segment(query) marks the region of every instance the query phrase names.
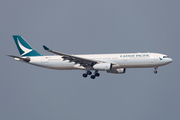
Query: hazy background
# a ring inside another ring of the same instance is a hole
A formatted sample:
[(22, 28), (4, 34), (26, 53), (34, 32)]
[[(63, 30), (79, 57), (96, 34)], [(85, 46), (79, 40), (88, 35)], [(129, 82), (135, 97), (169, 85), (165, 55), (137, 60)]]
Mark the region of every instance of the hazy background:
[[(180, 0), (85, 0), (15, 0), (0, 0), (0, 33), (1, 37), (0, 50), (0, 77), (0, 120), (180, 120), (180, 46)], [(15, 61), (11, 58), (6, 56), (7, 54), (20, 55), (11, 36), (15, 34), (22, 35), (39, 53), (46, 55), (52, 55), (43, 49), (41, 45), (46, 45), (51, 48), (58, 51), (70, 54), (116, 53), (137, 52), (155, 52), (169, 55), (174, 60), (171, 64), (158, 68), (158, 74), (153, 74), (154, 68), (136, 69), (127, 69), (126, 74), (121, 75), (117, 75), (101, 72), (101, 76), (94, 80), (82, 77), (83, 71), (79, 70), (71, 71), (62, 71), (45, 69)]]

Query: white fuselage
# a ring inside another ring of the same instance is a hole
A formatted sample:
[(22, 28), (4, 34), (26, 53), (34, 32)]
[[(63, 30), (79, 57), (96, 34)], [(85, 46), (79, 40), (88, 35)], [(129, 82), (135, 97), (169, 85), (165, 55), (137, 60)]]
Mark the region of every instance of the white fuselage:
[[(126, 53), (122, 54), (103, 54), (77, 55), (73, 55), (75, 56), (89, 59), (96, 60), (113, 63), (117, 65), (112, 66), (112, 69), (127, 68), (141, 68), (156, 67), (165, 65), (173, 61), (172, 60), (172, 59), (167, 56), (163, 54), (153, 53)], [(65, 70), (79, 69), (86, 70), (93, 70), (93, 68), (87, 68), (75, 63), (76, 62), (70, 62), (69, 60), (65, 60), (60, 56), (38, 56), (36, 57), (28, 57), (31, 59), (29, 63), (30, 64), (38, 66), (52, 69)]]

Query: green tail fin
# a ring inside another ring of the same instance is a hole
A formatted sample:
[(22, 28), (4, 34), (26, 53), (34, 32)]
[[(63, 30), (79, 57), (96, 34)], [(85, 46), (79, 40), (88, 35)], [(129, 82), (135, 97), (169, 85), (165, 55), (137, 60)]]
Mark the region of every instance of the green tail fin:
[(21, 56), (21, 57), (26, 56), (44, 56), (42, 55), (32, 48), (22, 37), (23, 36), (17, 35), (13, 35), (14, 40), (18, 49)]

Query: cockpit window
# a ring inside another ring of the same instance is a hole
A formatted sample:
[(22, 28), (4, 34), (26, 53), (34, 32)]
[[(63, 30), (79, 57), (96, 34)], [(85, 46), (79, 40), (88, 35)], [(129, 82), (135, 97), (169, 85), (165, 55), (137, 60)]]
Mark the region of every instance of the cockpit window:
[(169, 58), (169, 56), (163, 56), (163, 58)]

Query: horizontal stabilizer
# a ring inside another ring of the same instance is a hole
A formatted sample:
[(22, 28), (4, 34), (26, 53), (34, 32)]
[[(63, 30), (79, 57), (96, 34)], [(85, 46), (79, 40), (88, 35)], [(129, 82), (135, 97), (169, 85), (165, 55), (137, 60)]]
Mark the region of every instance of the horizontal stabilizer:
[(22, 61), (26, 62), (30, 62), (31, 59), (28, 57), (24, 58), (12, 55), (8, 55), (6, 56), (12, 57), (16, 59), (22, 60)]

